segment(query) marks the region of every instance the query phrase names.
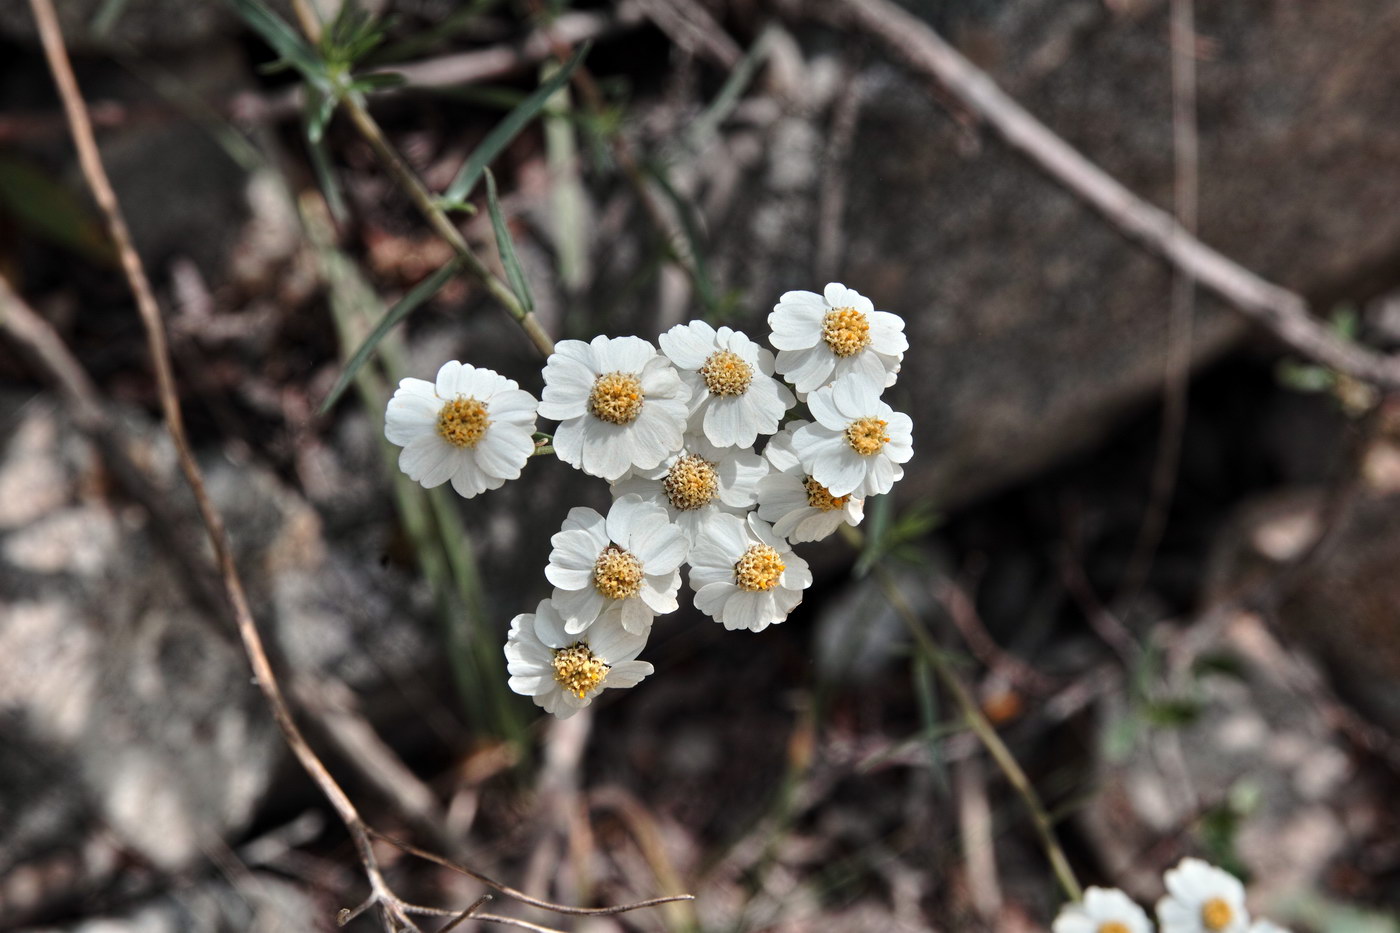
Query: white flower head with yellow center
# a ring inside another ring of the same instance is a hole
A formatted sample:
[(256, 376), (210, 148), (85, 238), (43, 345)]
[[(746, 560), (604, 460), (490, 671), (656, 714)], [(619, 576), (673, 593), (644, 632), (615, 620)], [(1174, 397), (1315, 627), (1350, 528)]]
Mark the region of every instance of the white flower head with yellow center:
[(760, 631), (772, 624), (781, 623), (802, 599), (804, 590), (811, 585), (812, 575), (806, 562), (792, 551), (788, 543), (751, 512), (745, 520), (733, 515), (718, 515), (706, 528), (690, 554), (689, 586), (695, 591), (694, 606), (731, 630)]
[(870, 300), (839, 283), (829, 283), (822, 294), (805, 291), (791, 291), (784, 293), (768, 318), (771, 344), (777, 349), (776, 371), (793, 384), (800, 396), (849, 374), (858, 374), (881, 388), (894, 384), (908, 343), (900, 316), (875, 310)]
[(571, 509), (560, 531), (551, 538), (553, 549), (544, 575), (555, 587), (552, 600), (569, 634), (581, 633), (594, 624), (615, 622), (630, 633), (645, 636), (655, 615), (676, 611), (681, 565), (689, 549), (683, 531), (669, 521), (665, 508), (635, 496), (624, 496), (613, 503), (606, 518), (591, 508), (578, 507)]
[(1052, 933), (1152, 933), (1153, 926), (1147, 914), (1122, 891), (1089, 886), (1080, 902), (1063, 906), (1052, 926)]
[(1174, 868), (1166, 871), (1164, 879), (1168, 892), (1155, 906), (1162, 933), (1247, 933), (1251, 924), (1245, 905), (1245, 891), (1241, 882), (1230, 874), (1199, 859), (1185, 858)]
[(687, 421), (690, 390), (672, 365), (650, 342), (635, 336), (612, 338), (597, 336), (589, 344), (576, 340), (560, 341), (546, 363), (539, 415), (561, 422), (554, 435), (553, 447), (560, 459), (588, 473), (612, 481), (632, 468), (650, 469), (680, 448)]
[(806, 473), (835, 497), (853, 495), (859, 498), (884, 494), (904, 475), (902, 465), (912, 457), (912, 422), (908, 415), (895, 411), (879, 398), (881, 388), (856, 373), (840, 377), (833, 385), (818, 389), (809, 395), (807, 403), (816, 423), (804, 425), (793, 432), (792, 445)]
[(533, 451), (537, 401), (514, 381), (488, 369), (481, 369), (452, 360), (442, 365), (434, 382), (405, 377), (385, 408), (385, 437), (392, 443), (403, 447), (398, 467), (411, 478), (429, 489), (449, 481), (459, 494), (468, 498), (501, 486), (506, 480), (517, 479)]
[(743, 334), (726, 326), (715, 329), (703, 320), (674, 326), (659, 338), (660, 347), (680, 371), (681, 377), (691, 389), (690, 431), (704, 434), (709, 442), (719, 447), (752, 447), (759, 434), (773, 435), (786, 411), (796, 403), (792, 392), (774, 377), (774, 354)]
[(775, 533), (785, 537), (793, 544), (822, 540), (837, 530), (843, 523), (855, 526), (862, 522), (864, 500), (851, 495), (833, 496), (829, 490), (810, 476), (803, 467), (793, 447), (793, 432), (811, 423), (805, 420), (794, 420), (768, 441), (763, 454), (772, 469), (758, 484), (758, 516), (772, 525)]
[(652, 664), (635, 660), (647, 642), (645, 636), (627, 632), (615, 621), (596, 624), (583, 633), (572, 634), (566, 631), (564, 621), (549, 599), (540, 602), (535, 612), (518, 615), (513, 619), (504, 652), (508, 662), (509, 686), (515, 693), (532, 697), (537, 705), (562, 719), (589, 705), (594, 697), (604, 689), (632, 687), (654, 671)]
[(750, 450), (715, 447), (702, 437), (689, 435), (681, 451), (669, 457), (653, 470), (635, 470), (612, 485), (613, 496), (636, 495), (665, 509), (669, 519), (683, 531), (689, 544), (693, 546), (708, 523), (721, 514), (744, 515), (757, 501), (759, 483), (768, 474), (768, 463)]

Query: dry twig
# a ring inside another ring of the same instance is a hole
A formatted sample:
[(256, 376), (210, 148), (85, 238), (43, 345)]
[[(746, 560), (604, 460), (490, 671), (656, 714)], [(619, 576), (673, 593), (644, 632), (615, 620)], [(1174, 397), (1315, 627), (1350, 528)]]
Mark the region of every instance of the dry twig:
[(855, 26), (878, 40), (910, 68), (937, 81), (948, 95), (992, 128), (1009, 144), (1076, 196), (1095, 209), (1124, 234), (1136, 240), (1230, 304), (1302, 356), (1362, 381), (1390, 388), (1400, 388), (1400, 360), (1337, 337), (1312, 315), (1303, 297), (1266, 280), (1188, 234), (1172, 216), (1142, 200), (1068, 144), (997, 87), (993, 81), (946, 42), (928, 24), (887, 0), (828, 0), (819, 8), (823, 17), (843, 27)]
[[(483, 899), (462, 912), (414, 905), (402, 900), (387, 886), (374, 851), (371, 831), (350, 799), (307, 742), (295, 720), (273, 670), (254, 619), (221, 516), (209, 496), (185, 429), (161, 312), (100, 157), (89, 117), (68, 56), (52, 0), (29, 0), (48, 63), (59, 92), (85, 178), (102, 213), (138, 308), (154, 369), (161, 407), (182, 471), (191, 490), (211, 544), (224, 589), (257, 684), (294, 755), (330, 803), (350, 833), (371, 888), (369, 898), (357, 908), (341, 912), (342, 923), (377, 905), (387, 930), (418, 930), (410, 914), (474, 918), (536, 930), (548, 930), (519, 920), (474, 912)], [(30, 327), (30, 343), (79, 402), (84, 418), (100, 417), (100, 410), (90, 405), (97, 393), (81, 370), (71, 367), (41, 330)], [(546, 910), (567, 914), (618, 913), (675, 899), (689, 899), (689, 894), (614, 908), (584, 909), (535, 899), (472, 871), (441, 861), (510, 896)], [(6, 321), (28, 323), (14, 314), (14, 302), (6, 301)], [(518, 320), (532, 334), (527, 315)], [(547, 345), (550, 340), (534, 326)]]

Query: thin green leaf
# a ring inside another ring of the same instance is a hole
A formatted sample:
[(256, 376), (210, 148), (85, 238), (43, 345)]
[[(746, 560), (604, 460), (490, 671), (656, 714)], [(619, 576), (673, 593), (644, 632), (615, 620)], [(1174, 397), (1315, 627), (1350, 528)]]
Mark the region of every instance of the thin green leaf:
[(487, 165), (494, 160), (539, 112), (552, 95), (567, 82), (591, 48), (591, 43), (583, 43), (567, 62), (523, 102), (506, 116), (469, 157), (444, 194), (444, 201), (461, 202), (468, 196)]
[(324, 63), (313, 48), (288, 24), (260, 0), (228, 0), (241, 18), (253, 29), (288, 63), (299, 70), (306, 79), (325, 92), (331, 91), (331, 82)]
[(402, 74), (395, 72), (374, 72), (357, 76), (351, 81), (350, 89), (366, 92), (377, 91), (404, 85), (407, 81)]
[(493, 173), (487, 168), (485, 172), (489, 212), (499, 251), (513, 292), (527, 311), (534, 311), (533, 299), (515, 251), (513, 242), (500, 207)]
[(662, 191), (675, 206), (687, 244), (696, 292), (703, 306), (712, 312), (718, 309), (720, 304), (708, 271), (704, 247), (704, 238), (695, 219), (691, 205), (671, 184), (663, 167), (653, 164), (647, 170)]
[(306, 124), (305, 129), (310, 159), (314, 174), (333, 218), (337, 224), (343, 224), (348, 217), (348, 209), (323, 139), (319, 135), (313, 136), (313, 128)]
[(708, 107), (691, 123), (686, 139), (692, 148), (698, 150), (709, 140), (721, 124), (732, 113), (740, 98), (755, 76), (760, 65), (767, 59), (772, 40), (772, 33), (766, 30), (749, 49), (731, 71), (717, 95)]
[(319, 144), (324, 136), (324, 132), (334, 113), (337, 103), (335, 98), (331, 95), (323, 94), (314, 88), (308, 88), (306, 96), (306, 130), (309, 141), (314, 144)]
[(368, 337), (363, 341), (349, 360), (318, 411), (324, 414), (335, 403), (363, 365), (367, 362), (378, 344), (391, 329), (413, 311), (436, 294), (462, 268), (459, 259), (449, 262), (418, 284), (384, 314)]

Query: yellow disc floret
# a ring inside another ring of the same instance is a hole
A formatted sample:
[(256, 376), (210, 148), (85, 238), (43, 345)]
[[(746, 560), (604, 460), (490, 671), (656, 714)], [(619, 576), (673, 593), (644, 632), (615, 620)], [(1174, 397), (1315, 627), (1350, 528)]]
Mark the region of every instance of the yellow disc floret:
[(872, 417), (866, 417), (850, 423), (845, 432), (847, 443), (857, 453), (863, 456), (869, 456), (879, 451), (890, 439), (885, 432), (888, 422)]
[(717, 496), (719, 480), (715, 463), (694, 454), (683, 455), (671, 466), (662, 482), (663, 488), (673, 508), (685, 511), (699, 509), (709, 504)]
[(633, 373), (611, 372), (597, 377), (589, 397), (588, 406), (589, 412), (598, 419), (614, 424), (623, 425), (629, 424), (636, 420), (642, 410), (644, 398), (640, 379)]
[(751, 592), (772, 590), (778, 583), (785, 569), (781, 556), (775, 548), (765, 544), (759, 544), (750, 547), (735, 565), (736, 584), (742, 589)]
[(1204, 903), (1201, 908), (1201, 919), (1205, 928), (1213, 933), (1227, 929), (1234, 920), (1234, 912), (1228, 903), (1222, 898), (1211, 898)]
[(584, 642), (580, 641), (567, 647), (555, 650), (552, 664), (554, 672), (554, 680), (581, 700), (602, 683), (610, 666), (592, 653), (591, 649)]
[(822, 338), (834, 354), (840, 357), (850, 357), (870, 344), (870, 326), (866, 315), (854, 308), (843, 307), (834, 309), (824, 316), (822, 326)]
[(439, 413), (437, 423), (437, 432), (448, 443), (460, 448), (473, 448), (484, 436), (491, 422), (488, 418), (488, 409), (486, 404), (474, 398), (457, 397), (445, 403)]
[(699, 370), (710, 393), (715, 396), (730, 397), (741, 395), (747, 391), (753, 379), (753, 368), (736, 354), (728, 350), (721, 350), (710, 355)]
[(639, 593), (643, 576), (643, 567), (641, 561), (633, 554), (614, 545), (610, 545), (601, 552), (596, 560), (593, 574), (595, 587), (605, 596), (612, 599), (624, 599), (634, 597)]
[(850, 499), (850, 495), (834, 497), (827, 488), (808, 476), (803, 483), (806, 492), (808, 505), (824, 512), (839, 510), (844, 508)]
[(1131, 933), (1128, 926), (1118, 921), (1108, 921), (1099, 926), (1096, 933)]

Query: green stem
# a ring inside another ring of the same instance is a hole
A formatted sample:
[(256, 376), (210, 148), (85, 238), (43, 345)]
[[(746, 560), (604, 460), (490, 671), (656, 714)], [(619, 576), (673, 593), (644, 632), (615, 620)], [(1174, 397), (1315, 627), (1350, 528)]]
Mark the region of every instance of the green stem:
[[(944, 654), (934, 642), (917, 613), (900, 590), (888, 570), (877, 564), (872, 571), (887, 601), (900, 617), (915, 640), (920, 652), (949, 691), (968, 725), (990, 754), (1029, 812), (1043, 848), (1059, 883), (1070, 899), (1077, 901), (1082, 898), (1082, 889), (1055, 834), (1052, 821), (1028, 777)], [(848, 541), (859, 548), (862, 537), (856, 529), (844, 525), (843, 530)]]

